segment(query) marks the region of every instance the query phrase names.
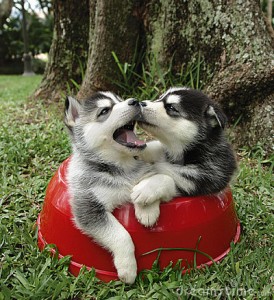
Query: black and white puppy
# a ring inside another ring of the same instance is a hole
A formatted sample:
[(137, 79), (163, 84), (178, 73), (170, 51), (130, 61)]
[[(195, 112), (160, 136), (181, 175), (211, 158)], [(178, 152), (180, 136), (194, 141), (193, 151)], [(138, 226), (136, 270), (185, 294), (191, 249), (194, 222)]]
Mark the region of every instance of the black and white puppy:
[[(155, 166), (157, 174), (164, 174), (170, 176), (173, 180), (176, 187), (174, 190), (174, 185), (170, 185), (170, 193), (174, 196), (183, 195), (190, 196), (216, 193), (222, 191), (229, 183), (236, 169), (236, 161), (234, 153), (224, 134), (224, 129), (226, 122), (226, 117), (218, 105), (201, 92), (192, 89), (180, 87), (170, 89), (157, 100), (153, 102), (147, 101), (142, 102), (142, 120), (138, 123), (143, 129), (154, 136), (159, 142), (147, 143), (147, 148), (144, 152), (144, 159), (155, 160)], [(156, 175), (145, 179), (135, 186), (131, 195), (134, 202), (147, 207), (159, 198), (155, 194), (160, 183)]]
[[(82, 232), (91, 237), (97, 242), (112, 253), (119, 278), (128, 283), (134, 282), (137, 271), (137, 266), (134, 251), (134, 245), (129, 234), (111, 213), (116, 208), (131, 200), (130, 195), (135, 185), (147, 177), (154, 176), (153, 166), (148, 162), (144, 162), (141, 157), (146, 145), (143, 141), (139, 140), (134, 133), (135, 118), (141, 113), (140, 103), (133, 99), (123, 101), (115, 94), (108, 92), (98, 92), (82, 103), (71, 97), (66, 99), (65, 122), (71, 135), (73, 154), (69, 164), (67, 177), (68, 187), (71, 197), (70, 202), (75, 224)], [(155, 205), (151, 204), (146, 210), (142, 205), (135, 204), (135, 213), (138, 220), (146, 226), (154, 224), (159, 215), (159, 206), (157, 201)], [(174, 183), (167, 175), (159, 175), (161, 181), (165, 181), (158, 190), (157, 197), (168, 200), (172, 197), (168, 188)]]

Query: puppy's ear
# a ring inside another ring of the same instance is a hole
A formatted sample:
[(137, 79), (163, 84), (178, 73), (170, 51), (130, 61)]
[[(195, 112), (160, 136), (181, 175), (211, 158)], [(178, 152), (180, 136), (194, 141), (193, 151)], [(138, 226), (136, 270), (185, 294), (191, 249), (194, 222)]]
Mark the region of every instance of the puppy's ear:
[(210, 123), (213, 128), (219, 127), (223, 129), (225, 128), (227, 121), (227, 119), (225, 115), (220, 108), (216, 105), (208, 105), (207, 109), (206, 110), (206, 116), (209, 120)]
[(75, 125), (76, 120), (79, 116), (81, 108), (81, 106), (80, 102), (72, 97), (68, 96), (65, 101), (65, 113), (64, 120), (66, 125), (71, 132), (73, 131), (73, 128)]

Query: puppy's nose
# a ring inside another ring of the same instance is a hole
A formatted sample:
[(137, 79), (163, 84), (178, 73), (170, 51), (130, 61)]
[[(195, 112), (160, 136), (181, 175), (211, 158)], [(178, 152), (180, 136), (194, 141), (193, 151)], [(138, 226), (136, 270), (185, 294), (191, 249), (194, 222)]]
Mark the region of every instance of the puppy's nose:
[(139, 103), (136, 99), (132, 98), (130, 100), (129, 98), (128, 105), (133, 106), (139, 106)]
[(147, 103), (143, 101), (139, 104), (143, 107), (146, 107), (147, 105)]

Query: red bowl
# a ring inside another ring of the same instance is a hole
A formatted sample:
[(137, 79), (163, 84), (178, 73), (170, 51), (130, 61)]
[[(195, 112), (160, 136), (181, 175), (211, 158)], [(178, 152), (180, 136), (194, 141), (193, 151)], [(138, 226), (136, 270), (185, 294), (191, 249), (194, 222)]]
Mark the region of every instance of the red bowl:
[[(160, 217), (156, 225), (151, 228), (146, 228), (139, 223), (135, 217), (133, 204), (127, 204), (113, 212), (114, 215), (130, 234), (135, 245), (135, 254), (139, 271), (150, 268), (160, 252), (156, 250), (147, 255), (146, 253), (159, 248), (181, 248), (168, 251), (162, 250), (159, 259), (159, 264), (162, 269), (171, 263), (175, 263), (180, 259), (185, 270), (195, 267), (200, 267), (220, 261), (229, 251), (231, 242), (237, 243), (240, 236), (240, 225), (235, 210), (231, 192), (228, 188), (222, 192), (213, 195), (194, 197), (178, 197), (168, 203), (161, 204), (160, 211)], [(95, 269), (97, 277), (104, 281), (110, 281), (118, 278), (111, 254), (77, 229), (72, 220), (72, 216), (69, 202), (70, 196), (68, 192), (65, 176), (69, 160), (68, 158), (61, 165), (49, 183), (43, 208), (37, 220), (38, 228), (38, 245), (41, 250), (48, 244), (56, 244), (60, 258), (67, 255), (72, 256), (69, 269), (73, 275), (77, 276), (82, 266)]]

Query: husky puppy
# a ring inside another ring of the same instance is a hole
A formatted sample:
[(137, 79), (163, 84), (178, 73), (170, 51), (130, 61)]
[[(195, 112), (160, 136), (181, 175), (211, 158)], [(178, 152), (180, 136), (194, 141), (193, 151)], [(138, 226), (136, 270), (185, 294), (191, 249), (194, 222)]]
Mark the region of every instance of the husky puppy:
[[(160, 142), (148, 143), (147, 148), (144, 153), (144, 158), (155, 159), (156, 174), (164, 174), (171, 177), (175, 184), (170, 186), (170, 193), (172, 197), (180, 195), (190, 196), (215, 193), (219, 192), (227, 186), (231, 179), (236, 169), (236, 160), (233, 151), (224, 134), (224, 129), (226, 122), (226, 117), (217, 104), (201, 92), (192, 89), (181, 87), (171, 88), (157, 100), (153, 102), (149, 101), (142, 102), (142, 119), (138, 123), (143, 129), (154, 136)], [(149, 207), (149, 205), (158, 201), (159, 197), (157, 197), (155, 190), (159, 182), (156, 175), (145, 179), (135, 186), (131, 195), (132, 200), (139, 205)]]
[[(73, 149), (73, 154), (69, 164), (67, 177), (68, 187), (71, 197), (71, 206), (75, 224), (82, 232), (91, 237), (97, 242), (112, 253), (119, 278), (127, 283), (134, 283), (137, 271), (137, 267), (134, 252), (134, 245), (129, 234), (111, 213), (113, 209), (129, 201), (134, 186), (147, 177), (155, 175), (150, 164), (138, 159), (146, 147), (145, 143), (137, 138), (133, 131), (135, 123), (134, 119), (141, 113), (141, 106), (134, 98), (123, 101), (113, 93), (107, 92), (98, 92), (82, 103), (71, 97), (66, 98), (65, 121), (70, 133)], [(143, 209), (143, 206), (135, 205), (135, 214), (139, 221), (146, 226), (155, 223), (159, 215), (159, 206), (157, 201), (155, 206), (151, 204), (148, 209)], [(167, 187), (172, 186), (173, 182), (167, 175), (159, 175), (160, 180), (163, 181), (162, 188), (158, 192), (159, 199), (168, 199), (172, 197)]]

